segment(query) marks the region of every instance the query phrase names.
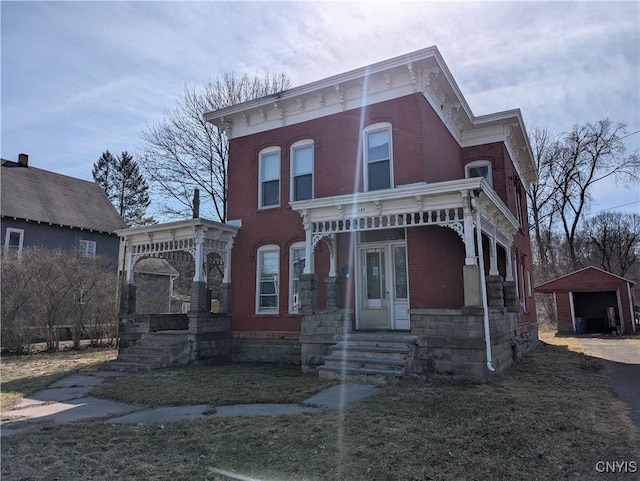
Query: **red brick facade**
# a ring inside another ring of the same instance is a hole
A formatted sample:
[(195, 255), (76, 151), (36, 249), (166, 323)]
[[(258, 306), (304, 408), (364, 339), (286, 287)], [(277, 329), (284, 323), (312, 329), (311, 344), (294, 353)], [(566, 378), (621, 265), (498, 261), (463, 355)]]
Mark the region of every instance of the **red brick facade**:
[[(306, 240), (301, 216), (290, 208), (290, 146), (303, 138), (314, 141), (314, 199), (364, 191), (362, 176), (362, 129), (374, 123), (387, 122), (392, 126), (393, 177), (395, 186), (419, 182), (434, 183), (464, 178), (466, 163), (476, 160), (491, 161), (493, 188), (517, 219), (515, 195), (520, 195), (524, 222), (514, 241), (514, 268), (519, 274), (518, 283), (524, 308), (522, 323), (535, 323), (535, 299), (527, 294), (527, 282), (532, 270), (524, 190), (504, 142), (461, 148), (421, 92), (359, 108), (232, 139), (230, 143), (228, 218), (242, 220), (242, 226), (236, 238), (232, 254), (232, 331), (269, 331), (296, 332), (300, 330), (300, 315), (288, 314), (289, 296), (289, 248), (293, 243)], [(465, 247), (457, 233), (445, 227), (427, 226), (406, 229), (410, 300), (411, 309), (445, 308), (458, 310), (464, 306), (463, 271)], [(265, 245), (277, 245), (280, 251), (279, 313), (271, 315), (256, 315), (256, 265), (258, 248)], [(258, 155), (262, 149), (275, 146), (281, 148), (280, 183), (280, 205), (272, 208), (258, 209)], [(337, 234), (337, 264), (343, 307), (355, 306), (353, 263), (350, 246), (351, 234)], [(315, 248), (315, 272), (318, 277), (318, 306), (325, 306), (323, 278), (328, 275), (330, 255), (322, 241)], [(503, 278), (506, 273), (505, 252), (498, 248), (498, 269)], [(485, 250), (486, 272), (490, 268)]]

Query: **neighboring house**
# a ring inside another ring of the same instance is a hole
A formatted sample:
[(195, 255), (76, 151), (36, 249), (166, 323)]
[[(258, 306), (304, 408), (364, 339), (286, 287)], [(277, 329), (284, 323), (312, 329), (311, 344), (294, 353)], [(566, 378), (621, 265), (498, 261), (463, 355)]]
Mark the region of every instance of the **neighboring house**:
[(51, 248), (74, 249), (87, 256), (100, 255), (112, 259), (115, 265), (118, 259), (119, 239), (113, 231), (127, 227), (126, 225), (100, 187), (95, 183), (28, 166), (28, 156), (20, 153), (18, 163), (2, 159), (1, 177), (1, 241), (4, 248), (19, 254), (25, 247), (40, 246)]
[(592, 266), (590, 266), (557, 278), (535, 287), (535, 292), (553, 294), (556, 311), (557, 327), (558, 333), (562, 334), (625, 333), (636, 332), (633, 308), (634, 304), (632, 290), (634, 282)]
[[(161, 311), (166, 312), (174, 312), (172, 305), (174, 301), (174, 280), (179, 277), (179, 271), (174, 268), (167, 260), (158, 258), (145, 258), (136, 263), (134, 277), (135, 275), (135, 282), (138, 288), (137, 299), (138, 304), (137, 309), (139, 313), (149, 313)], [(178, 312), (182, 312), (181, 306), (179, 306)]]
[[(515, 358), (538, 344), (525, 192), (537, 176), (527, 133), (519, 109), (474, 116), (437, 49), (433, 47), (207, 114), (204, 118), (227, 132), (229, 138), (228, 207), (229, 225), (199, 219), (121, 231), (128, 270), (122, 309), (121, 335), (138, 350), (161, 321), (136, 317), (132, 268), (139, 259), (176, 250), (189, 250), (196, 261), (187, 333), (189, 352), (176, 346), (176, 355), (164, 363), (215, 357), (244, 361), (298, 362), (304, 370), (318, 369), (323, 377), (403, 375), (408, 372), (433, 373), (482, 380), (510, 365)], [(208, 252), (217, 252), (225, 262), (220, 315), (209, 315), (201, 266)], [(134, 352), (121, 358), (123, 369), (132, 368), (124, 362), (135, 358)]]

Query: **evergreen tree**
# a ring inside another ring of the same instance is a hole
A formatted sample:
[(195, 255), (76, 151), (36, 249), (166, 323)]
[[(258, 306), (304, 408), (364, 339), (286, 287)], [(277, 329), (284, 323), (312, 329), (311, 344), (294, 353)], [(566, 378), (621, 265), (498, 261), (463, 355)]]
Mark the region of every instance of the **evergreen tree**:
[(146, 210), (150, 203), (147, 183), (140, 171), (138, 165), (133, 158), (126, 150), (120, 156), (115, 157), (107, 149), (94, 165), (92, 172), (95, 181), (104, 191), (126, 223), (133, 226), (154, 223), (154, 219), (145, 217)]

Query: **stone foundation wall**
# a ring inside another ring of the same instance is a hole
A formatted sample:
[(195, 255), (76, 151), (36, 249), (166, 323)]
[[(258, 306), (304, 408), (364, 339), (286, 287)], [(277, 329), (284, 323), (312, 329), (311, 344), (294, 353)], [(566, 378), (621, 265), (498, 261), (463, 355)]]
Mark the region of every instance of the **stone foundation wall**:
[(235, 362), (258, 362), (288, 364), (300, 365), (301, 351), (301, 346), (300, 341), (296, 338), (256, 337), (255, 336), (245, 337), (246, 333), (238, 332), (231, 337), (230, 359)]
[[(487, 367), (483, 312), (481, 308), (467, 308), (460, 310), (430, 309), (410, 309), (411, 333), (419, 337), (418, 358), (416, 364), (416, 370), (421, 373), (441, 375), (458, 379), (465, 379), (482, 382), (486, 381), (493, 375)], [(512, 364), (518, 350), (516, 340), (518, 336), (518, 314), (511, 312), (504, 308), (489, 308), (489, 319), (492, 353), (492, 363), (497, 373), (503, 371)], [(534, 342), (526, 342), (528, 350), (534, 347)], [(529, 338), (535, 337), (530, 333)]]
[(217, 361), (222, 362), (230, 360), (231, 342), (230, 318), (225, 314), (212, 314), (214, 313), (203, 314), (189, 313), (189, 326), (188, 337), (191, 344), (191, 352), (189, 362), (194, 363), (201, 361)]
[(138, 341), (142, 335), (165, 330), (187, 330), (189, 326), (189, 322), (186, 314), (126, 314), (121, 316), (119, 327), (120, 347), (127, 347)]
[(324, 358), (328, 353), (328, 347), (336, 343), (335, 338), (338, 335), (342, 335), (350, 332), (352, 323), (352, 313), (346, 310), (338, 309), (333, 310), (326, 310), (314, 311), (303, 316), (301, 326), (300, 340), (301, 346), (301, 363), (303, 372), (313, 372), (317, 366), (323, 364)]

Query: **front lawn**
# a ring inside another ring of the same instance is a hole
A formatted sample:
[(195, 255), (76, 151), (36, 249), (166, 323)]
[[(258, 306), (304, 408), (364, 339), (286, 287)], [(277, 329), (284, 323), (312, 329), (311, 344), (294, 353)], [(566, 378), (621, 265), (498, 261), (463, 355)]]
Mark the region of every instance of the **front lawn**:
[[(204, 419), (163, 424), (132, 425), (86, 422), (47, 428), (8, 437), (2, 440), (2, 480), (211, 480), (243, 479), (222, 477), (217, 470), (231, 471), (258, 480), (513, 480), (581, 480), (632, 479), (634, 475), (602, 474), (596, 469), (598, 461), (638, 461), (639, 434), (630, 422), (625, 407), (611, 395), (601, 361), (559, 346), (543, 345), (490, 384), (482, 385), (410, 378), (383, 389), (372, 396), (341, 411), (271, 417), (220, 418), (209, 416)], [(235, 367), (238, 380), (248, 380), (250, 366), (227, 366), (229, 376), (221, 376), (216, 366), (200, 366), (166, 377), (176, 402), (179, 398), (173, 377), (189, 378), (193, 369), (201, 383), (221, 386), (231, 381)], [(297, 392), (296, 380), (286, 380), (292, 392)], [(147, 391), (147, 396), (163, 396), (160, 390)], [(162, 385), (161, 377), (151, 384)], [(230, 394), (234, 389), (220, 388)], [(195, 385), (185, 384), (186, 391)]]

